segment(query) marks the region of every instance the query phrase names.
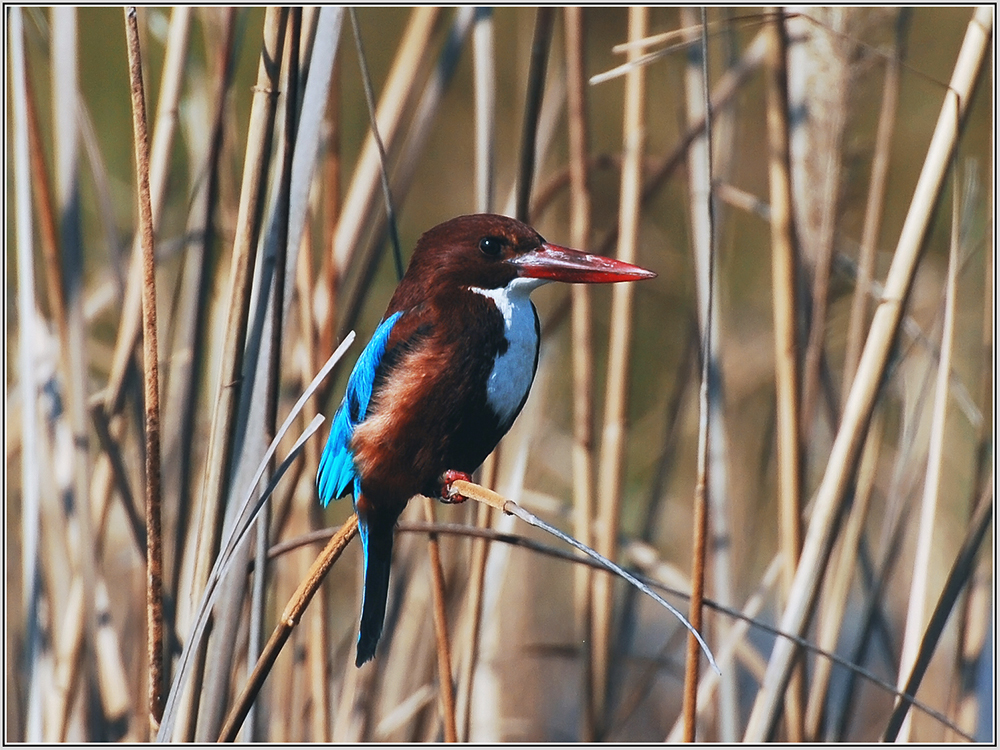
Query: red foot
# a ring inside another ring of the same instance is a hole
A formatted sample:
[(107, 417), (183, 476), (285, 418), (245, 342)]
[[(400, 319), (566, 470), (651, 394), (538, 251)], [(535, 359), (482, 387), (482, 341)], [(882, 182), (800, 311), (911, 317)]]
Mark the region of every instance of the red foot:
[(453, 470), (447, 470), (442, 475), (440, 479), (441, 483), (441, 494), (442, 502), (450, 504), (455, 504), (465, 502), (467, 498), (453, 491), (451, 486), (454, 481), (459, 480), (470, 482), (472, 481), (470, 475), (464, 472)]

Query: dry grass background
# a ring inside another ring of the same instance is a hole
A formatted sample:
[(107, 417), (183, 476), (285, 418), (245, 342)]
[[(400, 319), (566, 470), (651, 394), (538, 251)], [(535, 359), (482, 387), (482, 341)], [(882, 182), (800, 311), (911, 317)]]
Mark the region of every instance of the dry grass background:
[[(475, 504), (430, 508), (414, 501), (401, 520), (386, 631), (374, 664), (353, 668), (360, 576), (358, 544), (347, 545), (278, 656), (238, 736), (259, 741), (537, 741), (681, 739), (685, 671), (689, 675), (687, 735), (702, 740), (879, 740), (916, 659), (927, 670), (900, 736), (917, 741), (992, 739), (993, 714), (993, 94), (992, 43), (992, 10), (951, 8), (813, 9), (783, 20), (749, 9), (708, 9), (704, 39), (698, 9), (360, 9), (356, 15), (374, 90), (404, 257), (422, 231), (461, 212), (521, 210), (549, 240), (628, 257), (659, 272), (656, 281), (613, 289), (549, 287), (535, 295), (544, 334), (538, 373), (526, 410), (484, 469), (481, 482), (611, 557), (677, 592), (691, 591), (690, 570), (704, 570), (703, 631), (724, 673), (684, 668), (684, 631), (668, 613), (618, 580), (553, 556), (553, 538)], [(349, 329), (360, 337), (297, 417), (264, 472), (271, 477), (315, 414), (332, 415), (360, 346), (377, 324), (396, 279), (350, 15), (333, 9), (139, 9), (138, 27), (150, 133), (150, 214), (154, 227), (162, 464), (158, 493), (149, 485), (141, 333), (142, 267), (125, 30), (120, 8), (8, 10), (7, 57), (6, 740), (16, 741), (148, 740), (157, 730), (149, 715), (146, 507), (161, 507), (163, 563), (162, 634), (166, 656), (160, 688), (171, 691), (210, 572), (276, 429)], [(281, 477), (253, 537), (219, 585), (213, 618), (168, 732), (173, 739), (215, 740), (287, 602), (330, 535), (351, 515), (347, 501), (320, 512), (312, 482), (326, 428), (319, 428)], [(774, 638), (773, 627), (794, 631), (841, 663)], [(705, 552), (698, 555), (696, 495), (704, 498)], [(629, 60), (645, 63), (601, 82), (590, 79)], [(715, 602), (750, 615), (751, 623), (718, 611)], [(707, 85), (712, 148), (703, 139)], [(491, 526), (493, 541), (474, 536), (474, 526)]]

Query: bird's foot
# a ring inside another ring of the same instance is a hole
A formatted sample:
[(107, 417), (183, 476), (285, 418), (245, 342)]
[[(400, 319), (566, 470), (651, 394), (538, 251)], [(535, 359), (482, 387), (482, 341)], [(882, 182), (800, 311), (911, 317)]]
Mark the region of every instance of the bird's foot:
[(459, 494), (452, 489), (452, 482), (459, 480), (470, 482), (472, 481), (470, 475), (464, 472), (453, 470), (446, 470), (440, 478), (441, 484), (441, 498), (443, 503), (454, 504), (465, 502), (467, 498)]

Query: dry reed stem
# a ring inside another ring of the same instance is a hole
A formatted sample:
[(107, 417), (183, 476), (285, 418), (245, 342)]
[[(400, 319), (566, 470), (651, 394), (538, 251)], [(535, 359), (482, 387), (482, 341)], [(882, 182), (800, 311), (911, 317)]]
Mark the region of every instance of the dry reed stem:
[[(591, 345), (591, 299), (588, 285), (576, 284), (571, 287), (572, 319), (573, 415), (573, 463), (574, 537), (588, 546), (592, 544), (593, 488), (593, 355)], [(588, 141), (583, 12), (578, 6), (563, 9), (566, 53), (570, 196), (570, 240), (573, 247), (586, 252), (589, 243), (591, 227), (591, 204), (588, 183)], [(589, 567), (576, 568), (574, 583), (574, 612), (578, 643), (590, 643), (590, 600), (592, 575)], [(594, 686), (589, 649), (581, 649), (582, 674), (581, 741), (593, 742), (596, 723)]]
[(994, 479), (990, 476), (974, 511), (963, 542), (921, 639), (920, 645), (904, 688), (906, 697), (898, 701), (882, 738), (883, 743), (897, 741), (897, 734), (907, 718), (912, 696), (915, 696), (935, 650), (943, 629), (959, 595), (969, 580), (975, 568), (975, 560), (980, 545), (991, 522), (994, 508)]
[(141, 303), (142, 311), (145, 444), (145, 496), (147, 563), (147, 614), (148, 703), (150, 730), (153, 735), (157, 731), (163, 710), (163, 626), (162, 553), (160, 495), (160, 422), (155, 267), (152, 209), (150, 202), (149, 167), (149, 149), (136, 8), (131, 5), (124, 10), (129, 69), (137, 179), (138, 206), (143, 278)]
[[(433, 615), (436, 641), (438, 680), (438, 691), (441, 715), (444, 727), (445, 742), (452, 743), (457, 741), (455, 701), (451, 667), (451, 647), (448, 634), (445, 585), (440, 552), (440, 546), (436, 535), (432, 533), (428, 535), (428, 546), (429, 560), (432, 578)], [(423, 497), (424, 514), (429, 524), (435, 521), (434, 505), (430, 498)]]
[(904, 50), (906, 24), (904, 20), (909, 12), (903, 9), (897, 22), (895, 48), (892, 55), (887, 58), (881, 105), (875, 141), (859, 255), (858, 268), (853, 295), (845, 349), (842, 388), (846, 391), (852, 383), (860, 355), (864, 328), (867, 322), (869, 286), (873, 278), (875, 255), (881, 228), (882, 216), (899, 92), (900, 74)]
[[(945, 287), (945, 308), (937, 376), (932, 412), (927, 461), (909, 600), (897, 683), (902, 690), (905, 679), (913, 670), (919, 646), (918, 641), (925, 628), (924, 622), (927, 605), (933, 538), (936, 521), (942, 469), (947, 407), (954, 335), (959, 248), (960, 210), (960, 189), (956, 178), (952, 190), (953, 204), (949, 258)], [(911, 722), (908, 716), (899, 728), (899, 741), (909, 742)]]
[(529, 222), (529, 205), (535, 168), (538, 124), (545, 85), (546, 71), (555, 17), (555, 9), (551, 7), (541, 7), (536, 10), (534, 31), (529, 60), (526, 98), (519, 156), (519, 162), (516, 191), (515, 217), (524, 222)]
[[(993, 18), (993, 8), (979, 7), (969, 25), (931, 142), (899, 239), (885, 285), (885, 294), (877, 309), (844, 410), (844, 418), (835, 440), (824, 476), (819, 488), (789, 602), (780, 621), (782, 630), (799, 636), (805, 629), (828, 557), (848, 486), (851, 480), (906, 302), (927, 227), (966, 112), (971, 92), (991, 34)], [(765, 680), (755, 702), (744, 736), (744, 741), (761, 742), (771, 733), (797, 648), (788, 640), (778, 640), (772, 653)]]
[[(473, 29), (473, 56), (475, 111), (475, 157), (476, 211), (486, 213), (492, 212), (496, 193), (495, 152), (496, 82), (493, 14), (489, 8), (478, 8)], [(469, 579), (464, 632), (459, 646), (461, 657), (457, 682), (457, 712), (459, 720), (458, 735), (461, 741), (468, 742), (471, 724), (472, 694), (475, 669), (478, 660), (486, 566), (489, 549), (489, 540), (473, 539), (470, 552)], [(476, 505), (476, 526), (486, 529), (492, 525), (493, 511), (489, 506)], [(493, 471), (496, 465), (495, 451), (483, 469), (483, 483), (490, 486), (494, 485)]]
[[(25, 702), (28, 706), (24, 736), (29, 743), (42, 741), (42, 702), (38, 687), (40, 678), (41, 628), (38, 614), (40, 567), (39, 553), (41, 486), (38, 460), (41, 455), (37, 425), (38, 403), (33, 325), (37, 316), (33, 260), (33, 229), (31, 205), (32, 177), (32, 155), (37, 152), (36, 163), (41, 159), (34, 106), (29, 95), (25, 61), (23, 19), (21, 8), (11, 8), (9, 17), (13, 99), (13, 154), (15, 187), (16, 235), (17, 311), (19, 327), (18, 344), (18, 380), (22, 409), (21, 432), (21, 506), (22, 584), (20, 618), (25, 627), (23, 650), (27, 657), (28, 696)], [(49, 270), (50, 306), (63, 334), (65, 327), (60, 279)], [(43, 243), (47, 255), (55, 257), (54, 236), (54, 232)], [(41, 187), (45, 205), (43, 213), (52, 214), (46, 189), (36, 183), (36, 190)], [(34, 130), (35, 150), (30, 147), (31, 135)]]
[(484, 213), (492, 213), (495, 194), (495, 145), (496, 83), (494, 39), (492, 12), (489, 8), (477, 9), (473, 33), (473, 59), (475, 108), (474, 117), (475, 141), (476, 211)]
[(219, 584), (232, 570), (234, 561), (242, 549), (256, 517), (289, 467), (298, 458), (304, 443), (316, 432), (324, 417), (317, 415), (300, 435), (283, 461), (275, 470), (263, 490), (257, 494), (257, 486), (281, 440), (297, 416), (303, 402), (315, 392), (317, 382), (328, 375), (333, 365), (354, 338), (350, 336), (337, 350), (297, 402), (263, 456), (244, 496), (238, 506), (238, 515), (214, 564), (192, 626), (192, 631), (185, 645), (166, 705), (157, 740), (164, 741), (174, 733), (178, 711), (178, 702), (183, 699), (179, 693), (194, 669), (200, 668), (197, 654), (203, 650), (206, 628), (217, 600), (225, 588)]
[[(186, 61), (191, 8), (179, 7), (173, 10), (160, 85), (149, 160), (150, 199), (154, 234), (158, 229), (166, 192), (169, 164), (178, 110), (178, 104)], [(142, 260), (140, 243), (142, 238), (137, 234), (134, 242), (117, 338), (107, 387), (105, 391), (106, 409), (110, 416), (118, 413), (123, 405), (125, 379), (141, 330)]]
[[(709, 450), (710, 434), (717, 425), (712, 424), (713, 403), (721, 394), (709, 386), (718, 368), (718, 345), (715, 291), (714, 213), (712, 203), (712, 158), (711, 137), (712, 113), (709, 107), (706, 12), (703, 8), (700, 15), (700, 56), (692, 46), (686, 69), (687, 118), (704, 122), (703, 135), (692, 143), (688, 153), (688, 161), (692, 243), (698, 277), (699, 320), (701, 325), (701, 381), (699, 391), (699, 422), (696, 479), (694, 495), (691, 588), (689, 619), (694, 629), (701, 630), (708, 532)], [(684, 720), (684, 742), (695, 742), (700, 656), (697, 643), (692, 634), (687, 641), (682, 709)], [(681, 23), (690, 26), (694, 20), (693, 11), (682, 9)], [(715, 487), (713, 492), (724, 493), (726, 488)]]
[[(93, 674), (95, 666), (93, 645), (96, 625), (94, 605), (94, 589), (96, 582), (92, 512), (88, 491), (91, 468), (87, 411), (87, 376), (89, 363), (83, 306), (84, 264), (82, 241), (79, 172), (79, 135), (76, 117), (79, 86), (77, 19), (76, 9), (57, 5), (51, 12), (51, 46), (61, 52), (52, 59), (52, 78), (55, 194), (60, 234), (60, 248), (64, 262), (64, 286), (68, 333), (66, 353), (62, 360), (69, 430), (72, 436), (69, 452), (59, 458), (70, 466), (69, 502), (67, 533), (75, 573), (80, 576), (84, 592), (82, 608), (75, 613), (82, 616), (83, 646), (73, 652), (72, 659), (83, 659), (83, 664), (74, 666), (70, 671), (71, 675)], [(81, 705), (86, 707), (91, 691), (87, 682), (79, 693)]]
[[(611, 338), (609, 344), (607, 387), (598, 472), (596, 550), (612, 561), (617, 557), (617, 544), (625, 454), (624, 445), (632, 303), (635, 288), (630, 284), (620, 284), (613, 287), (610, 320)], [(623, 123), (623, 161), (618, 224), (620, 228), (617, 257), (626, 262), (634, 262), (637, 251), (642, 180), (641, 168), (645, 132), (645, 69), (635, 68), (625, 77), (625, 107)], [(593, 691), (598, 722), (597, 737), (601, 737), (607, 725), (613, 606), (612, 576), (601, 574), (593, 578), (591, 625), (592, 641)], [(648, 8), (630, 7), (627, 38), (634, 40), (645, 37), (648, 23)], [(635, 60), (639, 53), (629, 52), (629, 60)]]
[[(118, 726), (123, 730), (127, 728), (132, 696), (121, 652), (121, 640), (116, 630), (106, 583), (103, 577), (99, 575), (95, 587), (95, 610), (98, 622), (95, 634), (96, 676), (100, 690), (101, 704), (105, 719), (116, 735)], [(116, 737), (127, 740), (138, 738)]]
[[(324, 598), (318, 608), (311, 614), (307, 639), (308, 672), (309, 676), (307, 692), (311, 700), (311, 738), (315, 741), (330, 742), (330, 725), (329, 708), (331, 704), (329, 671), (330, 631), (326, 614), (328, 601)], [(298, 258), (296, 270), (296, 294), (298, 302), (302, 367), (300, 377), (303, 383), (316, 368), (315, 361), (317, 346), (312, 302), (316, 288), (312, 274), (312, 256), (304, 249), (312, 247), (312, 230), (307, 222), (303, 236), (303, 247)], [(315, 527), (319, 508), (315, 501), (313, 483), (309, 481), (300, 485), (293, 501), (298, 503), (291, 513), (300, 517), (300, 523), (307, 528)], [(322, 449), (319, 440), (306, 445), (303, 474), (314, 478)], [(311, 402), (303, 410), (303, 419), (309, 421), (317, 412), (316, 402)], [(289, 674), (289, 679), (294, 681), (294, 675)]]
[[(195, 573), (189, 594), (191, 602), (196, 601), (204, 590), (219, 541), (222, 517), (228, 493), (230, 462), (237, 411), (240, 400), (244, 345), (249, 317), (250, 293), (261, 221), (277, 99), (287, 9), (269, 7), (265, 14), (262, 50), (251, 109), (237, 223), (230, 268), (230, 285), (227, 305), (228, 317), (221, 357), (221, 370), (210, 430), (196, 549)], [(190, 695), (194, 699), (200, 692), (201, 674), (204, 667), (204, 643), (200, 654)], [(195, 718), (196, 706), (189, 704), (184, 710), (188, 717), (182, 721), (184, 739), (189, 739)]]
[[(281, 357), (284, 330), (287, 258), (290, 251), (289, 242), (293, 161), (297, 143), (300, 51), (302, 24), (302, 8), (291, 7), (286, 22), (286, 43), (283, 49), (281, 88), (283, 122), (281, 147), (282, 151), (276, 198), (270, 221), (267, 244), (271, 245), (273, 269), (269, 294), (270, 342), (261, 342), (263, 350), (258, 366), (265, 378), (264, 409), (261, 426), (265, 442), (270, 442), (276, 433), (278, 405), (281, 382)], [(267, 551), (272, 529), (272, 507), (270, 503), (260, 514), (256, 522), (254, 550), (255, 566), (250, 595), (247, 654), (247, 669), (252, 669), (259, 656), (263, 639), (268, 578)], [(244, 741), (253, 742), (258, 740), (262, 722), (256, 704), (252, 704), (247, 717)], [(268, 473), (273, 473), (276, 461), (273, 455)]]
[(218, 738), (219, 742), (234, 741), (248, 710), (279, 653), (324, 579), (347, 545), (357, 533), (357, 516), (352, 514), (336, 534), (332, 536), (285, 607), (273, 632), (247, 682), (226, 719)]
[[(768, 27), (770, 40), (766, 84), (767, 129), (769, 145), (769, 178), (772, 260), (772, 280), (777, 431), (779, 543), (783, 558), (782, 592), (786, 602), (791, 590), (801, 546), (801, 455), (800, 432), (799, 356), (796, 327), (797, 309), (796, 293), (797, 261), (790, 163), (787, 78), (787, 40), (783, 14), (779, 8), (772, 8)], [(788, 742), (802, 741), (804, 677), (801, 665), (792, 676), (785, 703)]]

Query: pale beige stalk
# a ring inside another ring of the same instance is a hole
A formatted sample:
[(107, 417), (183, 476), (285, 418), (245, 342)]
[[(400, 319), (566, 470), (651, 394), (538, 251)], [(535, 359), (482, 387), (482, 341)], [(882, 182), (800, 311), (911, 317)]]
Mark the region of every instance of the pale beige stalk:
[[(607, 386), (598, 472), (596, 550), (612, 561), (617, 557), (617, 537), (621, 507), (625, 452), (625, 441), (633, 285), (625, 283), (613, 286), (610, 320), (611, 337), (609, 345)], [(645, 68), (634, 68), (625, 77), (625, 107), (623, 125), (623, 160), (619, 214), (618, 259), (633, 263), (637, 252), (642, 184), (642, 159), (645, 136)], [(604, 572), (593, 577), (592, 608), (592, 651), (595, 712), (599, 722), (598, 738), (606, 727), (606, 699), (610, 668), (611, 629), (613, 610), (613, 578)], [(634, 41), (646, 36), (649, 12), (647, 8), (633, 7), (629, 8), (628, 39)], [(640, 53), (630, 50), (628, 59), (635, 60)]]
[[(783, 560), (782, 592), (786, 602), (790, 593), (801, 546), (801, 457), (800, 434), (799, 354), (796, 337), (797, 302), (796, 297), (797, 252), (789, 154), (789, 132), (786, 58), (787, 41), (784, 17), (780, 9), (772, 8), (769, 22), (770, 44), (767, 71), (767, 127), (769, 146), (769, 178), (772, 258), (772, 289), (774, 328), (778, 478), (779, 543)], [(792, 675), (785, 701), (785, 711), (789, 742), (802, 741), (804, 685), (801, 665)]]

